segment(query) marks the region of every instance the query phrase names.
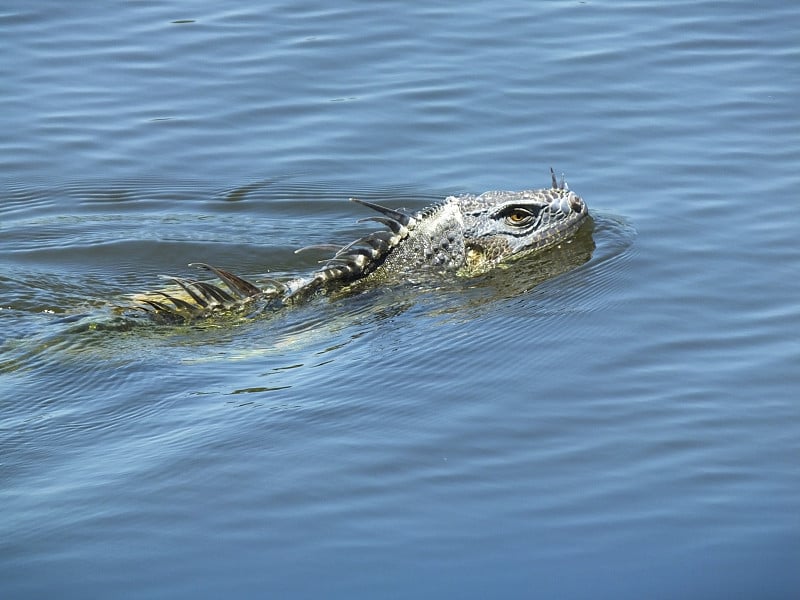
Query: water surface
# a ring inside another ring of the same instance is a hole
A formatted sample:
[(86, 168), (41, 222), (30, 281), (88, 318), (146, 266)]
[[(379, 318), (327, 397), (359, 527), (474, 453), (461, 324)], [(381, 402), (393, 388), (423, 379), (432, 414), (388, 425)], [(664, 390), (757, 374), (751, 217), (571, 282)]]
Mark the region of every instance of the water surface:
[[(792, 598), (800, 587), (800, 418), (799, 203), (800, 126), (796, 104), (800, 83), (800, 10), (790, 3), (514, 2), (437, 7), (388, 2), (214, 4), (199, 0), (188, 4), (15, 2), (0, 9), (0, 335), (0, 596), (12, 598), (85, 597), (333, 597)], [(385, 289), (261, 318), (169, 326), (121, 323), (113, 311), (137, 292), (163, 286), (160, 274), (193, 275), (186, 263), (204, 261), (256, 278), (311, 271), (320, 257), (292, 252), (298, 246), (351, 241), (369, 229), (350, 195), (416, 210), (451, 193), (547, 186), (551, 164), (585, 198), (596, 219), (591, 235), (562, 250), (573, 257), (529, 259), (481, 280)]]

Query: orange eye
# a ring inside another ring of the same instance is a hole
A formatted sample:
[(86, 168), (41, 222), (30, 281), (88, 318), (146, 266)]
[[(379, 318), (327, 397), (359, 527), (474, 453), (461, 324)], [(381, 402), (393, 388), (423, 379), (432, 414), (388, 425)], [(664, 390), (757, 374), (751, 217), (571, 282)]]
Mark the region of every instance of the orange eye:
[(532, 214), (528, 211), (520, 208), (516, 208), (509, 212), (506, 217), (506, 221), (509, 225), (518, 226), (524, 225), (528, 223), (532, 218)]

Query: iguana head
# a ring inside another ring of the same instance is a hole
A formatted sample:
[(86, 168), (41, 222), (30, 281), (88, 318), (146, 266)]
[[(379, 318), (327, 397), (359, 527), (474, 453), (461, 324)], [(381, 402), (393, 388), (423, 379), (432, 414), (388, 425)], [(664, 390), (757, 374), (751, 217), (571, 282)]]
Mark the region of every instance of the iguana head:
[(476, 274), (488, 270), (502, 262), (529, 252), (557, 244), (571, 237), (588, 217), (588, 210), (583, 200), (567, 188), (562, 181), (559, 185), (553, 177), (553, 188), (515, 192), (487, 192), (478, 196), (463, 196), (459, 198), (464, 221), (465, 264), (462, 270), (465, 274)]
[(382, 213), (383, 217), (370, 217), (389, 226), (391, 230), (369, 235), (346, 247), (347, 256), (337, 255), (348, 260), (348, 265), (336, 265), (331, 275), (360, 276), (386, 262), (386, 270), (392, 273), (418, 273), (431, 266), (435, 271), (453, 271), (468, 276), (481, 274), (503, 262), (527, 253), (555, 245), (570, 238), (588, 217), (588, 210), (582, 199), (567, 188), (563, 180), (559, 183), (553, 174), (551, 188), (515, 192), (493, 191), (477, 195), (468, 194), (448, 197), (445, 201), (412, 215), (363, 201), (357, 201)]

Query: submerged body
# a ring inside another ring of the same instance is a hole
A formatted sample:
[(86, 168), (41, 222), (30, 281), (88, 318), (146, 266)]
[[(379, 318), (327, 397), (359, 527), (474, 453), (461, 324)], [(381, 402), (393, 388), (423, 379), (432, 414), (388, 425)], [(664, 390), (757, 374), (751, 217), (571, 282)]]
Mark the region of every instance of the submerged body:
[(582, 199), (557, 180), (551, 170), (552, 184), (550, 188), (516, 192), (492, 191), (477, 195), (450, 196), (441, 203), (412, 214), (356, 199), (352, 200), (377, 211), (379, 215), (362, 219), (382, 223), (386, 228), (369, 234), (336, 251), (323, 267), (310, 275), (283, 282), (271, 280), (263, 288), (221, 269), (202, 263), (194, 264), (212, 272), (224, 283), (225, 289), (215, 284), (176, 277), (172, 278), (185, 292), (185, 297), (160, 291), (157, 297), (141, 297), (139, 306), (154, 316), (170, 320), (184, 320), (207, 315), (214, 311), (243, 308), (258, 300), (280, 305), (298, 302), (319, 294), (340, 291), (357, 282), (414, 279), (423, 273), (450, 273), (462, 276), (474, 276), (487, 272), (502, 263), (526, 254), (553, 246), (572, 237), (589, 217), (588, 209)]

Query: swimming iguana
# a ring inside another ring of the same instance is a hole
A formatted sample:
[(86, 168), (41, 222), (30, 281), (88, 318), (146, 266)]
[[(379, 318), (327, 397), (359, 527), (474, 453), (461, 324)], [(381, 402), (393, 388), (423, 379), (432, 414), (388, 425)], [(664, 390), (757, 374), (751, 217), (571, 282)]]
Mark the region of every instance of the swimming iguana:
[[(268, 280), (260, 287), (225, 270), (203, 263), (191, 263), (216, 275), (225, 286), (179, 277), (170, 277), (185, 293), (158, 292), (137, 298), (138, 306), (157, 318), (168, 320), (188, 320), (222, 310), (241, 309), (258, 300), (276, 306), (295, 303), (316, 295), (345, 290), (357, 282), (417, 279), (422, 274), (450, 273), (462, 276), (473, 276), (484, 273), (510, 259), (555, 245), (570, 238), (590, 216), (583, 200), (569, 189), (563, 180), (558, 182), (551, 168), (552, 184), (550, 188), (515, 192), (491, 191), (478, 195), (449, 196), (444, 201), (413, 214), (355, 198), (350, 199), (379, 213), (360, 220), (380, 222), (385, 228), (366, 235), (335, 251), (319, 270), (307, 276), (284, 281)], [(329, 247), (314, 246), (308, 248), (325, 249)]]

